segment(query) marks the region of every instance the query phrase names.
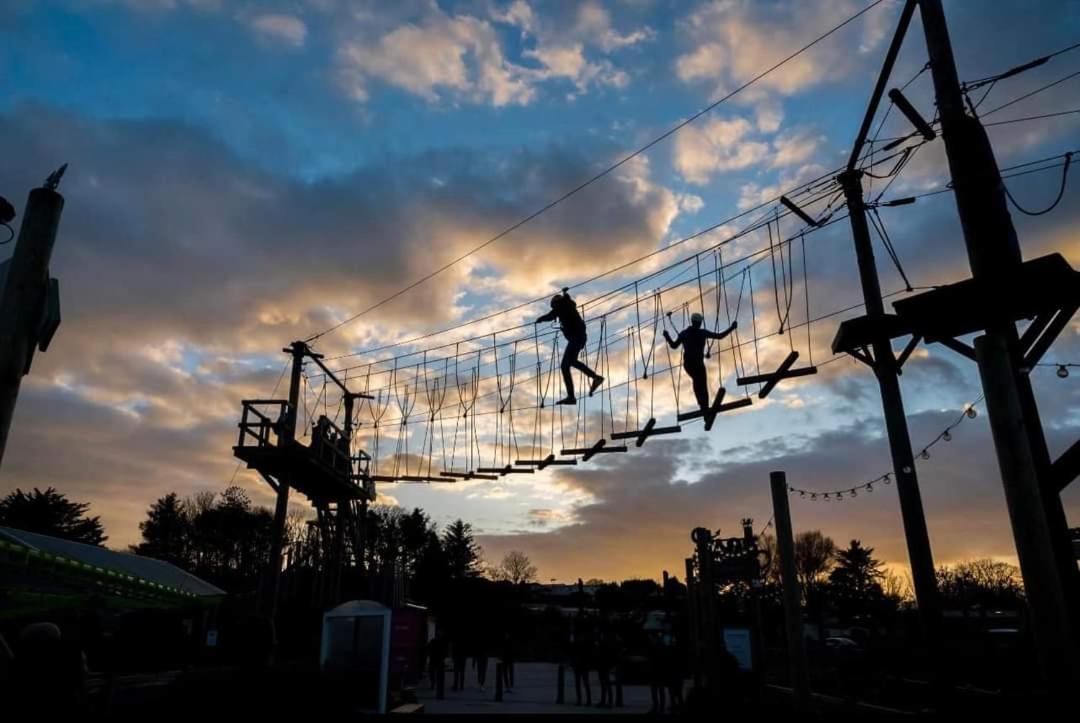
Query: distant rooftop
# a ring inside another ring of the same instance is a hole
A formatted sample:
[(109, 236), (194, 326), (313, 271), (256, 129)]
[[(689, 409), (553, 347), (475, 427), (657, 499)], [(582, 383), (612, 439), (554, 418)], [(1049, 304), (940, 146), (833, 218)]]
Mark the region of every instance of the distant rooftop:
[(17, 529), (0, 526), (0, 541), (70, 560), (108, 572), (129, 576), (178, 592), (199, 597), (225, 596), (225, 591), (169, 563), (155, 559)]

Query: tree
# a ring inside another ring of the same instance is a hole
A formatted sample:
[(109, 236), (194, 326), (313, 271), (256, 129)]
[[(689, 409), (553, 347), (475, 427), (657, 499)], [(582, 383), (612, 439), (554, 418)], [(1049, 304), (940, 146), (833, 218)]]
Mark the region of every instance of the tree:
[(530, 559), (525, 553), (515, 550), (506, 553), (499, 565), (493, 572), (493, 577), (497, 580), (507, 581), (515, 585), (521, 585), (536, 581), (537, 569), (532, 563)]
[(1018, 568), (1007, 563), (988, 559), (980, 559), (940, 568), (937, 572), (937, 580), (942, 597), (950, 604), (964, 609), (977, 605), (987, 608), (1008, 608), (1015, 609), (1023, 604), (1024, 592)]
[(835, 545), (831, 538), (825, 536), (818, 530), (813, 530), (800, 533), (796, 536), (794, 543), (796, 573), (802, 588), (807, 593), (817, 587), (832, 566), (835, 552)]
[(66, 496), (49, 487), (44, 492), (37, 488), (27, 494), (18, 488), (0, 501), (0, 524), (31, 532), (52, 536), (92, 545), (100, 546), (108, 539), (98, 516), (88, 517), (89, 503), (79, 503), (68, 500)]
[(186, 507), (179, 499), (176, 493), (169, 493), (152, 504), (147, 513), (147, 519), (138, 524), (144, 541), (131, 547), (133, 553), (163, 560), (184, 568), (191, 566), (189, 551), (191, 532), (191, 523)]
[(852, 540), (848, 548), (835, 553), (835, 566), (829, 574), (829, 586), (842, 616), (848, 616), (869, 612), (885, 598), (881, 584), (883, 574), (880, 562), (872, 557), (873, 548), (863, 547), (859, 540)]
[(457, 580), (479, 576), (482, 568), (482, 551), (474, 538), (471, 525), (459, 519), (447, 526), (443, 538), (443, 551), (446, 557), (447, 565), (451, 579)]

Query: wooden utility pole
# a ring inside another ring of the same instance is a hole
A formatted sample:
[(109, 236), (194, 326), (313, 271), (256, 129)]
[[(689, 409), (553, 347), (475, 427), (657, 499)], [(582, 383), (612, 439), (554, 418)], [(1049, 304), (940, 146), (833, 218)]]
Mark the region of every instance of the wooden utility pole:
[[(291, 472), (287, 472), (278, 479), (277, 495), (272, 532), (272, 544), (269, 574), (262, 603), (263, 613), (272, 619), (276, 616), (281, 571), (283, 542), (287, 517), (289, 493), (291, 482)], [(295, 441), (296, 432), (301, 374), (305, 355), (308, 349), (304, 342), (297, 341), (283, 351), (292, 355), (292, 365), (288, 398), (284, 416), (279, 434), (279, 447), (286, 449)]]
[[(1035, 644), (1046, 677), (1060, 692), (1066, 683), (1079, 681), (1075, 645), (1062, 576), (1038, 476), (1037, 445), (1032, 443), (1032, 422), (1026, 419), (1033, 409), (1022, 398), (1016, 361), (1021, 358), (1015, 324), (1010, 318), (991, 321), (983, 335), (975, 339), (975, 349), (1008, 508), (1031, 615)], [(941, 0), (919, 0), (939, 115), (963, 234), (974, 281), (986, 288), (996, 288), (1006, 294), (1022, 262), (1018, 240), (1006, 204), (1001, 177), (986, 132), (978, 120), (966, 113)]]
[[(878, 333), (873, 339), (871, 347), (872, 357), (864, 360), (870, 364), (879, 386), (897, 491), (915, 592), (926, 640), (931, 643), (935, 640), (940, 627), (940, 606), (933, 558), (899, 381), (900, 366), (894, 353), (891, 340), (886, 333)], [(885, 313), (866, 215), (860, 171), (852, 168), (838, 177), (846, 198), (867, 317), (882, 319)]]
[(28, 373), (35, 349), (46, 350), (59, 322), (59, 302), (57, 281), (49, 277), (49, 266), (65, 199), (56, 190), (66, 165), (51, 175), (44, 185), (30, 191), (13, 256), (0, 265), (0, 464), (4, 455), (22, 377)]
[(805, 643), (802, 627), (801, 600), (801, 591), (796, 572), (794, 542), (788, 497), (789, 493), (785, 471), (770, 472), (770, 482), (774, 513), (773, 517), (777, 535), (777, 546), (780, 562), (789, 664), (793, 691), (797, 708), (806, 709), (810, 702), (810, 690)]
[[(916, 0), (908, 0), (905, 4), (853, 147), (846, 170), (838, 176), (848, 208), (866, 314), (862, 321), (872, 332), (856, 350), (845, 342), (844, 326), (838, 337), (833, 351), (845, 351), (871, 368), (879, 385), (894, 475), (896, 483), (916, 599), (926, 644), (935, 645), (940, 628), (941, 613), (934, 563), (899, 381), (901, 362), (895, 355), (887, 322), (866, 214), (862, 183), (863, 174), (857, 167), (869, 131), (916, 7)], [(915, 335), (901, 359), (913, 350), (920, 338)]]

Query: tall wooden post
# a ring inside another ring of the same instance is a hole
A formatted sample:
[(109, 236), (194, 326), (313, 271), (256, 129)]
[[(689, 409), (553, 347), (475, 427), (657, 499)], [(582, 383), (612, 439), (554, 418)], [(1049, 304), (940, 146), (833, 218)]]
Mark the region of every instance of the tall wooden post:
[(774, 523), (777, 534), (777, 547), (780, 558), (786, 633), (791, 679), (797, 708), (806, 709), (810, 701), (810, 689), (801, 612), (801, 591), (796, 572), (794, 542), (789, 505), (786, 475), (782, 470), (769, 473), (774, 513)]
[[(1076, 645), (1063, 582), (1038, 476), (1037, 451), (1031, 440), (1032, 423), (1026, 420), (1025, 407), (1030, 415), (1034, 405), (1025, 405), (1017, 379), (1016, 360), (1020, 358), (1016, 326), (1010, 319), (994, 322), (974, 344), (1020, 565), (1028, 597), (1036, 646), (1045, 676), (1061, 692), (1066, 684), (1080, 682), (1076, 656)], [(1012, 275), (1023, 261), (1018, 240), (1007, 206), (1001, 177), (989, 140), (980, 122), (966, 113), (941, 0), (919, 0), (936, 98), (958, 211), (973, 278), (988, 286), (1008, 289)]]
[[(291, 481), (291, 472), (286, 472), (278, 481), (278, 485), (275, 512), (272, 531), (270, 569), (261, 606), (263, 613), (272, 619), (276, 616), (281, 569), (282, 555)], [(284, 448), (291, 446), (295, 441), (298, 413), (299, 393), (302, 367), (307, 347), (303, 341), (296, 341), (284, 352), (292, 354), (292, 366), (288, 399), (285, 416), (279, 436), (279, 445)]]
[(692, 540), (695, 541), (698, 566), (698, 624), (699, 636), (702, 643), (700, 658), (704, 688), (711, 692), (716, 683), (717, 646), (721, 643), (715, 623), (716, 617), (715, 603), (716, 593), (713, 575), (713, 536), (710, 530), (703, 528), (695, 528), (692, 533)]
[[(935, 645), (939, 636), (941, 614), (934, 563), (899, 381), (899, 368), (889, 336), (883, 331), (872, 341), (873, 371), (879, 386), (891, 456), (914, 587), (925, 640), (931, 646)], [(867, 317), (884, 318), (884, 307), (866, 215), (860, 171), (852, 168), (838, 176), (846, 198)]]
[(701, 635), (699, 617), (699, 586), (695, 578), (693, 558), (685, 558), (685, 576), (687, 592), (687, 608), (689, 637), (691, 642), (689, 653), (691, 657), (689, 662), (693, 675), (695, 689), (700, 689), (702, 685), (701, 657)]
[(48, 337), (39, 339), (43, 308), (47, 304), (50, 284), (48, 270), (65, 200), (55, 189), (61, 170), (52, 176), (43, 187), (30, 191), (13, 256), (1, 265), (0, 284), (0, 464), (4, 455), (22, 377), (28, 372), (35, 349), (42, 340), (47, 345)]

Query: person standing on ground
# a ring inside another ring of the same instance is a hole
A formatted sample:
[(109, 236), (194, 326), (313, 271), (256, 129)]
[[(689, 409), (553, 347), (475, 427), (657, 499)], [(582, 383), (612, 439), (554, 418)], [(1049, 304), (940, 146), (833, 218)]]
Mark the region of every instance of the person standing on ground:
[(464, 690), (465, 682), (465, 674), (467, 658), (466, 645), (463, 635), (459, 629), (451, 642), (451, 652), (453, 663), (453, 684), (451, 690), (456, 691)]
[(489, 657), (489, 653), (487, 641), (487, 636), (479, 629), (474, 637), (473, 663), (477, 673), (478, 688), (481, 692), (485, 691), (486, 680)]
[(509, 629), (503, 633), (500, 655), (500, 659), (502, 663), (503, 685), (506, 692), (513, 692), (514, 682), (514, 667), (515, 661), (514, 638), (513, 630)]
[(612, 637), (612, 631), (606, 619), (602, 624), (598, 635), (596, 648), (595, 665), (598, 675), (601, 692), (600, 701), (597, 707), (608, 708), (614, 706), (614, 700), (611, 676), (613, 665), (614, 649)]
[(571, 649), (571, 663), (574, 673), (576, 702), (578, 706), (582, 705), (582, 688), (584, 688), (585, 696), (585, 705), (591, 706), (591, 687), (589, 677), (591, 650), (591, 638), (583, 617), (579, 615), (572, 634)]
[(441, 630), (437, 630), (435, 634), (428, 644), (428, 655), (429, 675), (431, 683), (431, 689), (436, 691), (438, 678), (445, 674), (445, 660), (447, 653), (447, 643), (445, 635)]
[(659, 632), (654, 631), (649, 633), (648, 660), (650, 692), (652, 702), (650, 713), (663, 713), (665, 708), (665, 689), (664, 652)]

